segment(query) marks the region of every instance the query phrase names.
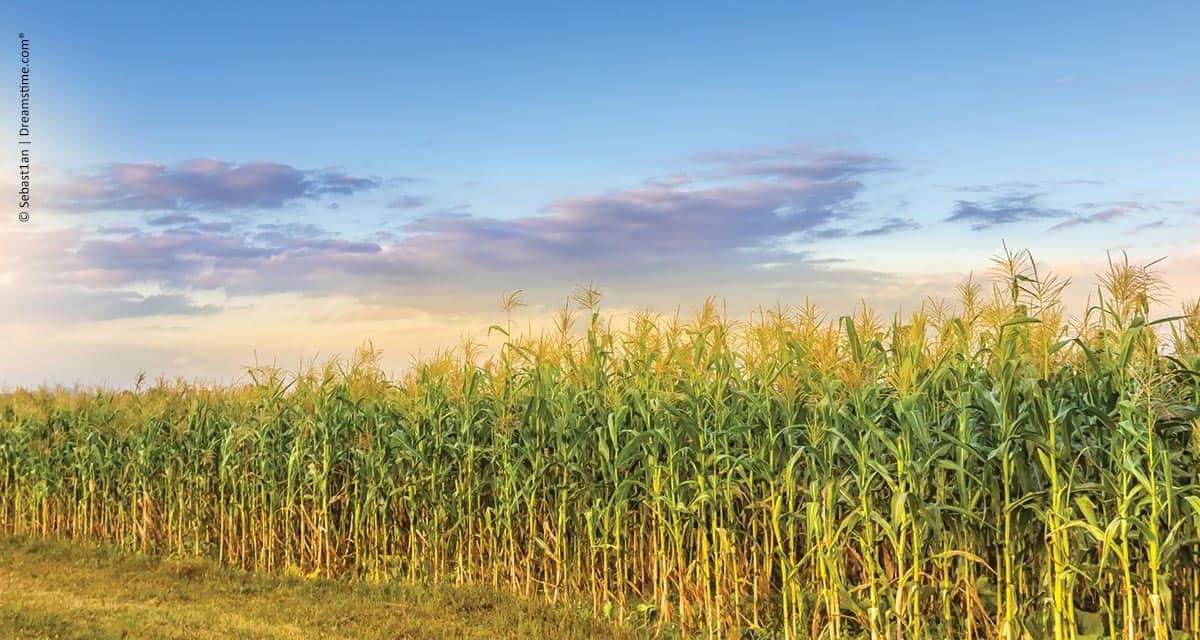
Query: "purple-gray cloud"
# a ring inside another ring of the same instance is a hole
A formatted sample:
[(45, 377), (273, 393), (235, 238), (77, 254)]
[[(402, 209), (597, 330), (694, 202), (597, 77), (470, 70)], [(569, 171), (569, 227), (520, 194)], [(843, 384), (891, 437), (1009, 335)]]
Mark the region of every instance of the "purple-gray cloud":
[(1076, 216), (1052, 226), (1049, 230), (1056, 231), (1078, 226), (1111, 222), (1127, 216), (1132, 211), (1146, 210), (1147, 206), (1140, 203), (1122, 203), (1106, 207), (1094, 213)]
[(692, 183), (691, 178), (683, 174), (674, 174), (668, 176), (646, 180), (645, 184), (652, 187), (673, 188), (682, 186)]
[(388, 204), (388, 208), (395, 209), (412, 209), (422, 207), (425, 203), (423, 199), (415, 196), (400, 196)]
[(875, 225), (860, 229), (832, 228), (819, 231), (816, 235), (821, 238), (830, 239), (849, 237), (867, 237), (888, 235), (905, 231), (918, 229), (922, 226), (914, 220), (906, 218), (891, 217), (878, 221)]
[[(768, 264), (779, 274), (781, 265), (811, 266), (801, 247), (822, 238), (882, 235), (914, 228), (916, 223), (903, 217), (861, 221), (859, 200), (865, 177), (894, 167), (885, 158), (864, 154), (785, 150), (745, 156), (714, 154), (703, 160), (719, 166), (719, 179), (705, 187), (693, 187), (683, 179), (653, 182), (647, 187), (558, 200), (535, 215), (501, 218), (472, 215), (467, 207), (428, 214), (403, 225), (396, 235), (375, 235), (371, 241), (345, 236), (312, 224), (257, 224), (245, 217), (212, 223), (199, 214), (205, 206), (276, 203), (342, 189), (369, 188), (353, 179), (340, 180), (328, 173), (296, 177), (294, 171), (213, 162), (166, 168), (160, 165), (112, 165), (104, 187), (95, 191), (89, 203), (127, 201), (118, 191), (135, 198), (135, 209), (170, 200), (170, 212), (149, 219), (147, 229), (80, 237), (75, 246), (54, 257), (55, 285), (111, 289), (151, 283), (166, 291), (223, 290), (229, 294), (291, 292), (306, 294), (348, 293), (369, 296), (427, 289), (432, 282), (461, 287), (484, 278), (535, 279), (570, 286), (578, 277), (639, 280), (650, 274), (718, 272), (743, 275), (757, 265)], [(183, 304), (178, 300), (140, 302), (146, 310)]]
[(252, 235), (259, 244), (271, 248), (273, 255), (304, 253), (377, 253), (381, 251), (380, 245), (372, 242), (342, 240), (334, 233), (322, 229), (312, 224), (261, 224), (257, 226), (258, 231)]
[(214, 305), (195, 305), (188, 296), (181, 294), (160, 294), (145, 296), (135, 293), (119, 294), (96, 298), (88, 316), (94, 319), (101, 320), (170, 315), (209, 315), (219, 312), (220, 308)]
[(852, 218), (851, 206), (863, 185), (856, 180), (834, 180), (819, 182), (805, 180), (785, 182), (749, 182), (727, 187), (687, 190), (648, 188), (562, 200), (547, 207), (544, 215), (505, 219), (458, 215), (444, 215), (419, 219), (404, 227), (411, 235), (398, 247), (433, 264), (473, 264), (494, 268), (517, 265), (584, 263), (600, 267), (627, 268), (640, 264), (658, 264), (698, 257), (718, 258), (740, 249), (766, 250), (793, 235), (816, 231), (834, 222)]
[(56, 205), (70, 211), (100, 211), (223, 210), (261, 208), (274, 209), (299, 200), (316, 198), (326, 194), (347, 195), (379, 187), (380, 180), (353, 176), (335, 171), (305, 171), (277, 162), (258, 162), (236, 163), (210, 159), (195, 159), (172, 166), (153, 163), (112, 163), (89, 174), (77, 176), (67, 184), (57, 186), (51, 190), (51, 198)]
[(173, 213), (150, 218), (146, 223), (152, 226), (174, 226), (194, 224), (200, 222), (199, 218), (191, 214), (183, 213)]
[[(958, 200), (946, 221), (970, 223), (972, 229), (977, 231), (1004, 224), (1042, 219), (1057, 219), (1056, 223), (1049, 227), (1047, 231), (1058, 231), (1086, 225), (1104, 224), (1133, 217), (1137, 214), (1178, 208), (1183, 202), (1166, 200), (1150, 201), (1127, 200), (1107, 201), (1087, 201), (1076, 204), (1069, 209), (1062, 209), (1044, 206), (1039, 202), (1045, 191), (1035, 191), (1038, 185), (1010, 182), (990, 186), (974, 186), (959, 189), (979, 193), (999, 194), (989, 200), (979, 201)], [(1088, 184), (1105, 184), (1094, 180), (1071, 180), (1054, 183), (1061, 185)]]
[[(1082, 210), (1094, 212), (1075, 216), (1051, 227), (1051, 231), (1060, 230), (1078, 226), (1112, 222), (1132, 217), (1140, 213), (1156, 212), (1173, 209), (1177, 210), (1185, 202), (1164, 200), (1146, 202), (1126, 200), (1110, 202), (1084, 202), (1077, 206)], [(1166, 225), (1166, 218), (1157, 221), (1138, 225), (1134, 228), (1135, 232)]]
[(233, 228), (232, 223), (226, 222), (203, 222), (192, 225), (193, 229), (200, 232), (223, 233), (230, 232)]
[(1039, 204), (1040, 194), (1032, 193), (1019, 195), (1005, 195), (996, 197), (988, 201), (973, 201), (959, 200), (955, 203), (952, 214), (945, 220), (949, 222), (964, 222), (971, 224), (971, 229), (977, 231), (1000, 225), (1036, 219), (1063, 218), (1070, 216), (1070, 212), (1059, 209), (1045, 207)]
[[(24, 320), (51, 321), (104, 321), (157, 316), (197, 316), (217, 314), (222, 310), (220, 306), (196, 304), (189, 295), (182, 293), (165, 293), (146, 295), (134, 291), (105, 289), (95, 289), (77, 286), (39, 286), (36, 290), (0, 285), (0, 293), (9, 301), (21, 309), (20, 318)], [(70, 315), (63, 314), (63, 309), (70, 309)]]
[(129, 225), (105, 225), (97, 228), (95, 232), (102, 234), (125, 235), (139, 233), (140, 229), (137, 227)]
[[(232, 286), (237, 279), (251, 277), (257, 269), (268, 269), (272, 262), (287, 263), (314, 257), (328, 259), (345, 254), (372, 254), (381, 252), (381, 246), (372, 242), (346, 240), (312, 225), (295, 224), (283, 225), (266, 224), (257, 226), (245, 233), (212, 233), (189, 229), (172, 229), (157, 233), (138, 233), (119, 238), (89, 238), (82, 241), (73, 255), (74, 260), (62, 266), (64, 278), (75, 281), (85, 279), (92, 284), (113, 286), (141, 282), (152, 282), (176, 288), (212, 289)], [(300, 281), (292, 285), (280, 281), (276, 284), (281, 291), (302, 288)]]
[(1167, 218), (1161, 218), (1156, 220), (1138, 225), (1129, 230), (1129, 233), (1137, 233), (1153, 229), (1166, 227), (1169, 224)]
[(765, 177), (792, 180), (827, 181), (851, 178), (869, 173), (894, 170), (895, 166), (888, 158), (873, 154), (857, 152), (834, 151), (814, 152), (806, 147), (799, 146), (770, 149), (756, 152), (711, 152), (698, 155), (696, 159), (701, 162), (721, 165), (723, 173), (733, 176)]

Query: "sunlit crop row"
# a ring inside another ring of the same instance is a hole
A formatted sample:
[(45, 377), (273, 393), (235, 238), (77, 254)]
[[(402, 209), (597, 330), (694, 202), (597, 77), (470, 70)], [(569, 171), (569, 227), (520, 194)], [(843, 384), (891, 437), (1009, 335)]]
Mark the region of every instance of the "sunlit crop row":
[(227, 389), (164, 383), (133, 392), (19, 391), (0, 397), (0, 531), (104, 540), (145, 552), (210, 555), (247, 568), (386, 579), (486, 583), (555, 600), (590, 601), (599, 613), (650, 629), (713, 637), (870, 638), (1167, 638), (1200, 630), (1200, 309), (1194, 304), (1157, 324), (1147, 316), (1163, 285), (1151, 270), (1116, 260), (1087, 309), (1064, 309), (1061, 283), (1020, 252), (998, 258), (990, 281), (964, 283), (957, 299), (886, 321), (865, 308), (848, 318), (826, 318), (814, 307), (777, 308), (734, 322), (709, 302), (690, 318), (643, 315), (617, 328), (600, 314), (596, 292), (581, 290), (553, 333), (510, 337), (511, 324), (493, 328), (507, 343), (486, 360), (472, 346), (426, 361), (399, 380), (386, 379), (369, 349), (351, 363), (291, 375), (259, 368), (249, 384)]

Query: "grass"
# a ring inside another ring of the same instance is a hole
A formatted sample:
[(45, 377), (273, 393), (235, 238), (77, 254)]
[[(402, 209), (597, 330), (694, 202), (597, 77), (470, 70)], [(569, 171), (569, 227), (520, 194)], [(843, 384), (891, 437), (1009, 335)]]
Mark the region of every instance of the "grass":
[(137, 556), (94, 544), (35, 539), (5, 538), (0, 541), (0, 637), (16, 639), (55, 639), (140, 638), (169, 639), (242, 638), (246, 639), (369, 638), (407, 639), (514, 638), (635, 638), (634, 633), (595, 621), (590, 614), (503, 594), (488, 587), (413, 585), (382, 585), (252, 574), (223, 567), (211, 561)]
[(654, 633), (729, 638), (1017, 638), (1163, 640), (1200, 630), (1200, 304), (1189, 304), (1176, 316), (1154, 319), (1149, 312), (1166, 288), (1152, 266), (1113, 261), (1087, 307), (1071, 311), (1061, 301), (1066, 282), (1046, 272), (1025, 252), (1006, 252), (994, 261), (990, 284), (968, 279), (951, 302), (931, 300), (916, 312), (886, 320), (866, 306), (847, 317), (827, 317), (813, 306), (767, 308), (743, 320), (729, 318), (710, 300), (690, 318), (644, 313), (619, 328), (601, 317), (598, 292), (582, 288), (563, 309), (556, 331), (518, 336), (510, 321), (491, 330), (505, 341), (497, 356), (482, 358), (476, 344), (432, 357), (397, 380), (380, 373), (377, 352), (304, 372), (252, 369), (250, 384), (215, 388), (163, 381), (134, 391), (25, 389), (0, 396), (0, 532), (103, 541), (130, 552), (204, 558), (252, 572), (283, 572), (395, 583), (478, 586), (551, 602), (583, 602), (595, 615)]

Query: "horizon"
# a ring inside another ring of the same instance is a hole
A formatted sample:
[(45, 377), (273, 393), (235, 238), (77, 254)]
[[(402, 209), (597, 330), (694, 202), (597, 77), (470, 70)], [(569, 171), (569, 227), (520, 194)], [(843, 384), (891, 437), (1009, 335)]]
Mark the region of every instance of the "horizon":
[[(1111, 254), (1142, 264), (1155, 259), (1173, 295), (1164, 310), (1200, 296), (1200, 196), (1194, 182), (1200, 163), (1200, 73), (1194, 36), (1200, 5), (1169, 2), (1146, 8), (1075, 3), (916, 10), (882, 6), (756, 6), (687, 12), (685, 4), (564, 9), (473, 5), (290, 9), (283, 3), (189, 6), (156, 18), (148, 2), (113, 7), (62, 4), (0, 14), (30, 41), (30, 221), (11, 215), (0, 231), (0, 329), (10, 345), (0, 367), (0, 389), (46, 385), (130, 386), (137, 377), (229, 381), (254, 357), (283, 364), (351, 353), (368, 340), (385, 353), (385, 369), (399, 370), (416, 354), (454, 346), (504, 317), (500, 296), (519, 289), (528, 297), (521, 321), (545, 322), (575, 286), (592, 283), (605, 291), (603, 310), (690, 310), (710, 296), (726, 299), (735, 318), (759, 307), (812, 301), (836, 316), (864, 299), (886, 315), (946, 295), (971, 272), (981, 275), (1005, 243), (1072, 281), (1068, 311), (1089, 293)], [(20, 101), (12, 94), (0, 107), (17, 146)], [(0, 183), (16, 204), (21, 172), (13, 165)], [(20, 63), (13, 38), (9, 74)]]

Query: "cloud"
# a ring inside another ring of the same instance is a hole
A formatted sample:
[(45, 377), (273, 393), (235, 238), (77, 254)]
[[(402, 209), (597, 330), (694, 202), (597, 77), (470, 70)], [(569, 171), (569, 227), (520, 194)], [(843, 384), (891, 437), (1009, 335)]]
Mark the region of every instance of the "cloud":
[[(173, 229), (155, 233), (137, 233), (118, 238), (87, 238), (80, 243), (68, 262), (58, 272), (65, 281), (96, 286), (117, 286), (138, 283), (151, 283), (178, 288), (209, 289), (231, 286), (236, 279), (252, 277), (256, 270), (269, 268), (271, 262), (285, 262), (309, 256), (335, 257), (342, 254), (378, 254), (382, 249), (377, 243), (342, 239), (335, 234), (307, 224), (263, 224), (241, 233), (215, 233), (185, 229)], [(279, 281), (276, 285), (280, 290), (293, 290), (297, 287)]]
[(352, 176), (338, 171), (325, 171), (316, 173), (308, 174), (304, 184), (306, 197), (323, 194), (351, 195), (357, 192), (374, 189), (380, 186), (380, 181), (376, 179)]
[[(1094, 213), (1076, 216), (1051, 226), (1049, 231), (1057, 231), (1077, 226), (1111, 222), (1125, 217), (1134, 211), (1145, 210), (1152, 207), (1140, 203), (1132, 202), (1125, 202), (1105, 207)], [(1092, 203), (1086, 203), (1080, 207), (1093, 208)]]
[(353, 176), (332, 170), (306, 171), (276, 162), (256, 162), (238, 163), (209, 159), (194, 159), (171, 166), (154, 163), (111, 163), (92, 173), (75, 176), (69, 183), (55, 186), (50, 192), (52, 202), (66, 210), (79, 212), (98, 211), (224, 210), (257, 208), (274, 209), (299, 200), (316, 198), (326, 194), (347, 195), (379, 187), (380, 180)]
[(872, 226), (858, 229), (832, 228), (820, 231), (818, 237), (830, 239), (848, 237), (868, 237), (888, 235), (905, 231), (918, 229), (922, 226), (915, 221), (907, 218), (890, 217), (879, 221)]
[(377, 253), (381, 251), (381, 246), (373, 242), (343, 240), (338, 235), (311, 224), (289, 223), (291, 224), (261, 224), (257, 226), (258, 232), (253, 235), (254, 239), (264, 246), (270, 248), (273, 256), (299, 252), (314, 253), (328, 252), (337, 253)]
[(684, 186), (692, 182), (691, 178), (683, 174), (674, 174), (668, 176), (646, 180), (645, 184), (652, 187), (669, 188)]
[(982, 184), (968, 185), (953, 187), (954, 191), (969, 193), (993, 194), (998, 193), (1016, 193), (1024, 191), (1035, 191), (1043, 186), (1032, 182), (1022, 181), (1006, 181), (989, 184)]
[(104, 234), (124, 235), (137, 233), (141, 230), (137, 227), (129, 225), (105, 225), (103, 226), (97, 227), (97, 233)]
[(1066, 179), (1039, 183), (1016, 181), (954, 187), (954, 191), (981, 195), (976, 199), (960, 199), (955, 202), (952, 212), (944, 221), (969, 223), (972, 230), (979, 231), (1000, 225), (1038, 220), (1057, 220), (1046, 231), (1059, 231), (1083, 226), (1104, 224), (1154, 211), (1180, 210), (1187, 202), (1175, 200), (1128, 200), (1082, 201), (1066, 209), (1042, 205), (1041, 199), (1049, 193), (1057, 193), (1063, 187), (1085, 187), (1109, 185), (1111, 181), (1092, 179)]
[(1128, 231), (1131, 234), (1164, 227), (1169, 226), (1168, 220), (1165, 218), (1161, 218), (1156, 220), (1137, 225)]
[(824, 181), (846, 179), (877, 172), (894, 170), (896, 168), (890, 160), (885, 157), (869, 153), (838, 151), (815, 152), (804, 146), (776, 148), (753, 152), (716, 152), (700, 154), (695, 158), (701, 162), (720, 165), (726, 175), (767, 177), (794, 180)]
[(1070, 212), (1059, 209), (1044, 207), (1039, 204), (1041, 194), (1032, 193), (1020, 195), (1011, 194), (998, 196), (986, 201), (977, 201), (959, 200), (955, 203), (952, 214), (944, 220), (951, 222), (964, 222), (970, 224), (972, 230), (979, 231), (995, 226), (1031, 220), (1053, 218), (1062, 218), (1070, 216)]
[(429, 216), (408, 224), (404, 229), (411, 235), (397, 248), (432, 265), (441, 264), (475, 265), (497, 268), (543, 264), (581, 264), (618, 268), (678, 261), (699, 257), (718, 258), (743, 249), (765, 250), (792, 235), (815, 230), (850, 215), (847, 209), (863, 186), (855, 181), (790, 183), (746, 183), (733, 186), (688, 190), (649, 188), (560, 200), (547, 207), (544, 215), (505, 219), (458, 215)]
[(395, 199), (388, 204), (388, 208), (395, 209), (411, 209), (423, 207), (425, 203), (424, 199), (414, 196), (402, 196)]
[(199, 223), (200, 219), (193, 215), (185, 213), (173, 213), (151, 218), (146, 222), (152, 226), (168, 226), (185, 225)]
[[(1048, 230), (1056, 231), (1084, 225), (1103, 224), (1137, 217), (1141, 214), (1170, 211), (1178, 212), (1187, 204), (1181, 201), (1165, 200), (1147, 201), (1123, 200), (1107, 202), (1084, 202), (1079, 204), (1077, 208), (1084, 211), (1092, 211), (1092, 213), (1076, 215), (1053, 226)], [(1144, 222), (1133, 227), (1130, 233), (1166, 226), (1168, 222), (1168, 218), (1161, 218), (1157, 220)]]
[[(894, 167), (886, 159), (863, 153), (780, 150), (747, 155), (708, 155), (703, 162), (718, 167), (718, 176), (697, 187), (681, 180), (554, 201), (535, 214), (506, 218), (475, 215), (466, 207), (430, 213), (369, 239), (345, 236), (317, 225), (297, 223), (259, 224), (245, 218), (209, 222), (195, 207), (216, 202), (207, 181), (183, 188), (163, 176), (200, 172), (224, 184), (240, 165), (213, 163), (184, 170), (156, 165), (124, 165), (110, 181), (139, 196), (167, 192), (155, 182), (161, 178), (172, 187), (172, 212), (150, 218), (148, 228), (79, 236), (73, 244), (43, 258), (44, 273), (52, 273), (54, 284), (105, 290), (139, 288), (147, 284), (171, 294), (217, 290), (233, 296), (291, 292), (303, 295), (351, 294), (365, 299), (439, 290), (485, 290), (503, 282), (540, 283), (562, 288), (587, 278), (640, 283), (651, 277), (666, 281), (743, 277), (759, 265), (773, 264), (772, 275), (816, 269), (803, 247), (823, 238), (885, 235), (917, 227), (904, 217), (861, 221), (861, 196), (868, 176)], [(287, 190), (274, 181), (247, 181), (244, 190), (224, 190), (224, 203), (279, 202), (321, 191), (310, 185)], [(357, 189), (365, 185), (316, 173), (327, 189)], [(167, 300), (115, 305), (123, 313), (131, 313), (133, 304), (147, 310), (168, 309)], [(117, 202), (112, 188), (104, 188), (93, 199)]]
[(181, 294), (160, 294), (145, 296), (134, 293), (117, 293), (95, 298), (88, 314), (92, 318), (99, 320), (106, 320), (155, 316), (207, 315), (219, 312), (220, 308), (214, 305), (195, 305), (188, 296)]
[(986, 184), (967, 185), (951, 187), (952, 191), (967, 193), (1000, 194), (1005, 195), (1019, 195), (1023, 193), (1031, 193), (1049, 190), (1064, 186), (1099, 186), (1109, 184), (1109, 180), (1104, 180), (1088, 178), (1074, 178), (1037, 182), (1012, 180)]
[[(190, 293), (180, 291), (147, 293), (122, 285), (122, 278), (115, 277), (87, 256), (81, 256), (78, 251), (96, 236), (87, 237), (77, 228), (50, 231), (0, 232), (0, 297), (7, 302), (0, 314), (0, 322), (54, 321), (59, 322), (97, 321), (165, 315), (178, 316), (210, 315), (220, 312), (220, 307), (193, 303)], [(142, 237), (142, 231), (113, 231), (122, 235), (121, 241)]]

